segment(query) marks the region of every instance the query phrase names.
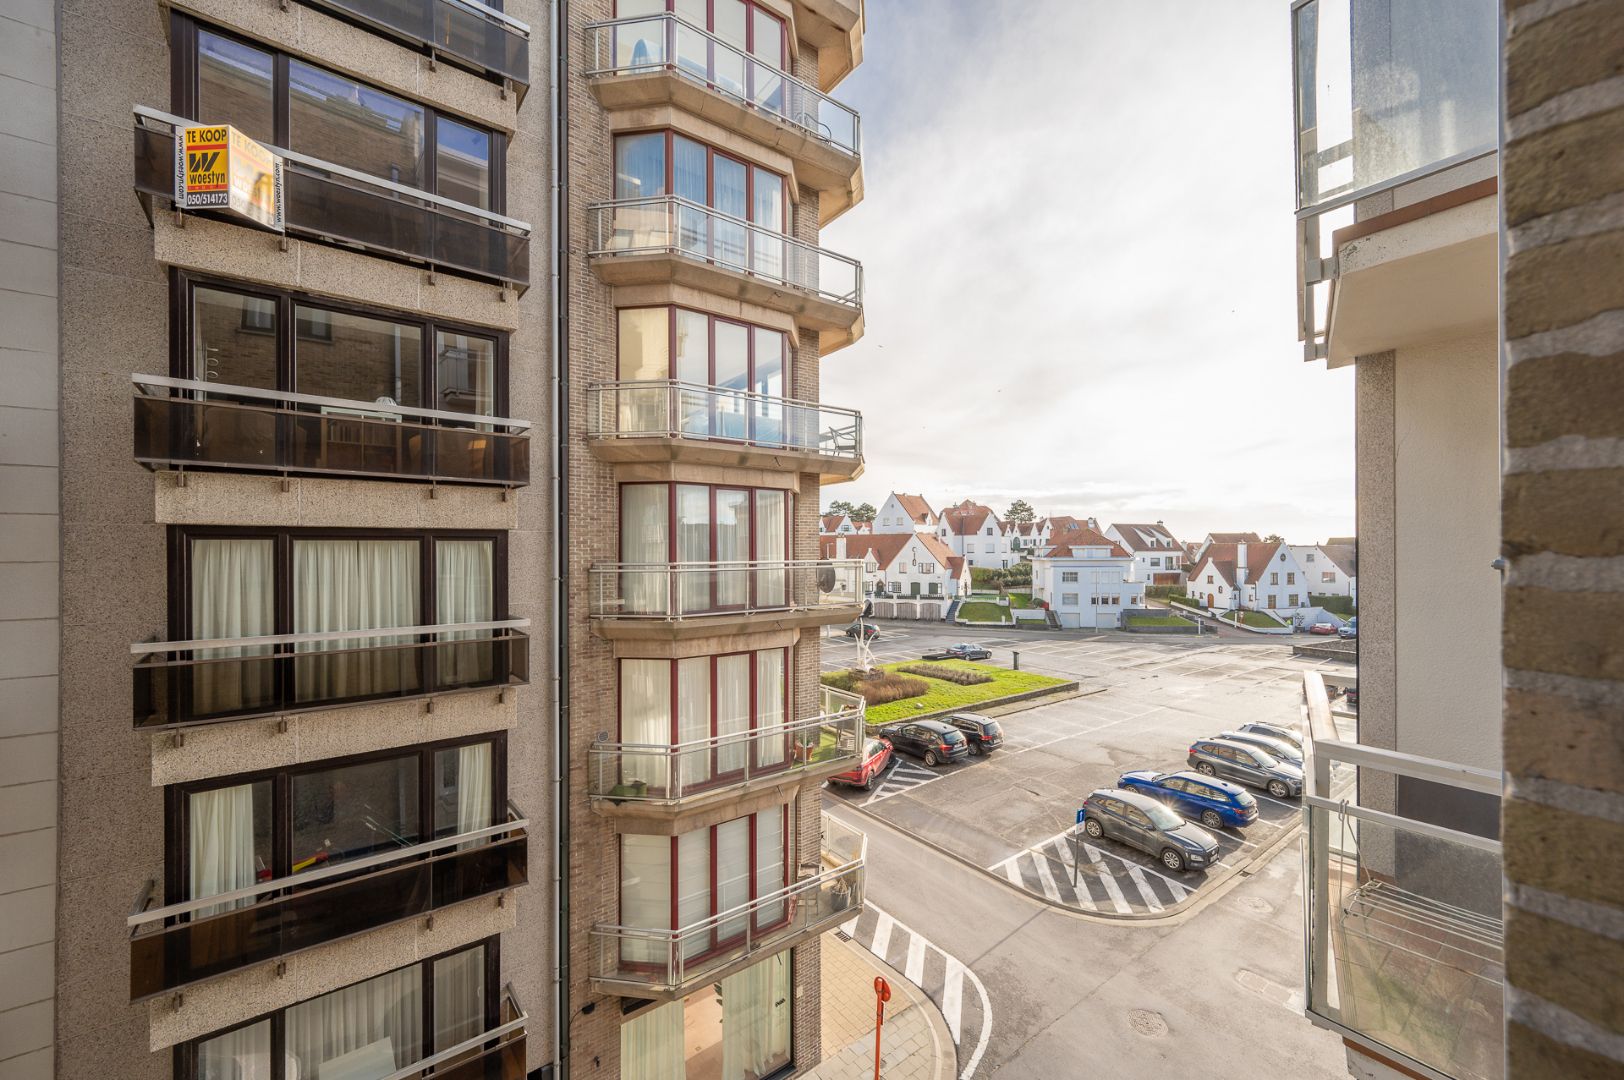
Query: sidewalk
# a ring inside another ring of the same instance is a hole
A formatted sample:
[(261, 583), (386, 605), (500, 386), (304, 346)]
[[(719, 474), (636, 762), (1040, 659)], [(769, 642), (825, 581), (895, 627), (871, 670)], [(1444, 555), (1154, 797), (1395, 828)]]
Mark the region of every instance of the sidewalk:
[(952, 1080), (957, 1071), (956, 1052), (942, 1015), (921, 991), (858, 944), (829, 931), (822, 937), (822, 1061), (803, 1076), (808, 1080), (871, 1080), (873, 1075), (875, 1000), (872, 984), (876, 975), (883, 975), (891, 987), (881, 1044), (882, 1080)]

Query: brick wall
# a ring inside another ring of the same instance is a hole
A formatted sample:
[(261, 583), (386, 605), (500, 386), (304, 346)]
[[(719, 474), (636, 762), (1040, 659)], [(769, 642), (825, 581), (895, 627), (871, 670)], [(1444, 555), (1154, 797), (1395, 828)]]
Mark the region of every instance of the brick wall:
[(1624, 202), (1624, 5), (1606, 1), (1505, 0), (1503, 146), (1500, 166), (1506, 253), (1503, 269), (1504, 409), (1503, 545), (1509, 563), (1503, 621), (1504, 705), (1507, 1076), (1519, 1079), (1624, 1075), (1624, 814), (1624, 530), (1619, 509), (1624, 486)]

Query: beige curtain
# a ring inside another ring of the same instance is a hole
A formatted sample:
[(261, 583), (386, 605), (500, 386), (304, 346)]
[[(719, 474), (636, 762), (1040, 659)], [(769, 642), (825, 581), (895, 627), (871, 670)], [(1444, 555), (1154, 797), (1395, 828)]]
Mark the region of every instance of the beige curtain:
[[(222, 639), (273, 635), (275, 631), (275, 548), (271, 539), (223, 538), (198, 538), (191, 542), (190, 637), (195, 640)], [(245, 662), (235, 658), (271, 655), (270, 645), (197, 650), (194, 658), (205, 661), (192, 669), (193, 710), (200, 714), (235, 712), (273, 705), (275, 681), (272, 661)]]
[[(717, 732), (718, 736), (741, 735), (749, 730), (751, 707), (751, 671), (753, 656), (747, 653), (725, 655), (717, 658)], [(749, 742), (743, 738), (721, 745), (717, 752), (717, 771), (723, 774), (739, 773), (744, 769), (751, 750)]]
[[(709, 739), (711, 725), (711, 659), (707, 657), (678, 659), (678, 742), (684, 744)], [(707, 747), (683, 753), (678, 763), (679, 779), (684, 792), (709, 780), (711, 773), (710, 751)]]
[[(625, 833), (621, 838), (620, 891), (620, 923), (625, 926), (647, 929), (670, 929), (671, 911), (671, 842), (669, 837)], [(622, 963), (665, 966), (668, 951), (657, 941), (639, 938), (624, 938), (621, 942)]]
[[(298, 540), (293, 549), (293, 605), (294, 633), (419, 626), (419, 543), (412, 540)], [(399, 692), (417, 687), (417, 650), (378, 648), (410, 641), (398, 635), (301, 644), (296, 651), (316, 655), (302, 656), (296, 669), (296, 691), (299, 701), (314, 701)]]
[(486, 1027), (485, 977), (485, 951), (483, 946), (478, 946), (434, 962), (434, 998), (433, 1005), (435, 1030), (434, 1051), (439, 1052), (480, 1035)]
[(413, 1063), (423, 1057), (421, 984), (422, 968), (415, 964), (294, 1006), (286, 1012), (286, 1035), (288, 1056), (299, 1064), (298, 1080), (370, 1080)]
[[(187, 822), (189, 834), (189, 898), (198, 899), (254, 885), (259, 867), (255, 849), (254, 784), (245, 784), (192, 793), (188, 797)], [(252, 904), (254, 899), (248, 898), (200, 909), (195, 915), (199, 918)]]
[[(773, 728), (785, 723), (785, 649), (774, 649), (756, 653), (757, 678), (756, 709), (756, 728), (761, 729)], [(766, 768), (784, 763), (786, 751), (786, 735), (757, 739), (757, 762), (760, 767)]]
[[(436, 623), (440, 624), (486, 622), (494, 620), (494, 542), (489, 540), (440, 540), (435, 542), (436, 558)], [(495, 679), (494, 647), (488, 643), (495, 632), (486, 631), (458, 631), (441, 634), (440, 641), (466, 641), (470, 644), (443, 645), (436, 650), (438, 684), (441, 688), (474, 685)]]
[(197, 1080), (272, 1080), (271, 1065), (271, 1020), (264, 1021), (217, 1036), (199, 1044), (197, 1051)]
[(620, 1080), (686, 1080), (683, 1002), (675, 1001), (655, 1007), (621, 1025)]
[[(671, 711), (670, 660), (628, 659), (620, 661), (620, 742), (655, 747), (667, 746), (671, 743), (670, 727)], [(641, 780), (652, 791), (664, 793), (668, 785), (668, 757), (662, 749), (628, 750), (622, 758), (620, 782), (628, 785)]]
[(790, 1002), (789, 952), (783, 952), (722, 980), (723, 1016), (723, 1064), (721, 1080), (760, 1080), (789, 1062), (791, 1029)]

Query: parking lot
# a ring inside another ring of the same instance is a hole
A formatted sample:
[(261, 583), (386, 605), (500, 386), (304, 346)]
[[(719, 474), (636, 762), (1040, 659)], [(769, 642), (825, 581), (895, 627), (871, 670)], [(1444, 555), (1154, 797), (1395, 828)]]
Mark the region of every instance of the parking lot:
[[(1237, 871), (1255, 852), (1265, 849), (1300, 821), (1297, 800), (1278, 801), (1258, 791), (1259, 820), (1243, 831), (1218, 830), (1221, 854), (1212, 870), (1170, 873), (1152, 857), (1111, 840), (1085, 842), (1071, 835), (1082, 799), (1097, 788), (1114, 786), (1120, 773), (1133, 769), (1184, 770), (1190, 741), (1251, 721), (1297, 722), (1301, 672), (1315, 668), (1331, 676), (1352, 673), (1348, 664), (1292, 657), (1289, 643), (1232, 636), (1158, 637), (1114, 633), (1018, 632), (982, 637), (954, 627), (883, 623), (873, 649), (877, 662), (910, 659), (938, 645), (967, 639), (991, 648), (994, 664), (1009, 666), (1018, 650), (1022, 669), (1078, 679), (1083, 696), (999, 717), (1007, 742), (990, 756), (932, 770), (904, 757), (872, 792), (829, 786), (830, 797), (848, 802), (1004, 878), (1011, 884), (1066, 907), (1107, 915), (1152, 916), (1170, 913)], [(824, 643), (824, 664), (830, 670), (850, 666), (856, 659), (856, 645), (839, 636)]]

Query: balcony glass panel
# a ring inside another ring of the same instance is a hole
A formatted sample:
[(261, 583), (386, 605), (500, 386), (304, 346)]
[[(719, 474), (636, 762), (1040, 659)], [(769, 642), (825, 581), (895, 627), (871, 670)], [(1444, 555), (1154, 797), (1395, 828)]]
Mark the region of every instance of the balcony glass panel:
[(860, 604), (860, 562), (856, 560), (820, 561), (745, 561), (733, 563), (605, 564), (592, 567), (591, 615), (601, 618), (680, 619), (713, 615), (782, 611), (835, 611)]
[(751, 56), (743, 46), (745, 32), (744, 6), (736, 1), (716, 6), (718, 34), (709, 34), (698, 24), (705, 21), (705, 4), (678, 3), (678, 12), (625, 18), (587, 27), (593, 77), (640, 74), (660, 70), (672, 71), (712, 91), (734, 99), (854, 157), (861, 151), (859, 114), (782, 70), (782, 30), (769, 15), (757, 10), (757, 55)]
[(742, 444), (774, 450), (795, 451), (851, 461), (861, 460), (861, 416), (855, 411), (743, 391), (689, 383), (659, 380), (643, 382), (620, 382), (593, 387), (589, 392), (589, 437), (602, 439), (674, 438)]
[(523, 85), (529, 83), (528, 32), (521, 24), (501, 17), (501, 13), (451, 0), (305, 0), (312, 5), (339, 12), (390, 31), (399, 36), (433, 48), (438, 53), (465, 61), (470, 65)]

